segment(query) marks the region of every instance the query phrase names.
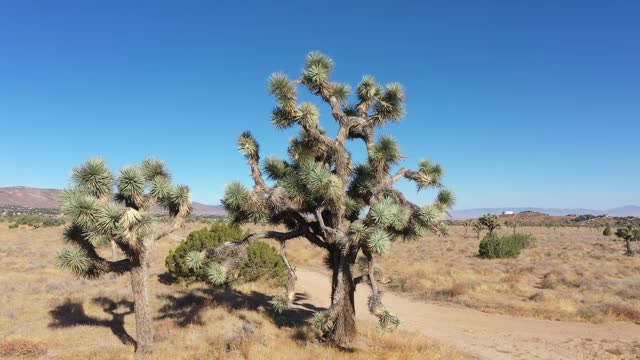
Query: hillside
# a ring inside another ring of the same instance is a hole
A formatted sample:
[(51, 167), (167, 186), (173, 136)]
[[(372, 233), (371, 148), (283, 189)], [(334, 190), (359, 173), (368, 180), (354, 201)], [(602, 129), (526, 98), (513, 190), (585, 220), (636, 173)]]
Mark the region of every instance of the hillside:
[[(63, 190), (57, 189), (44, 189), (19, 186), (14, 187), (0, 187), (0, 206), (6, 206), (10, 205), (31, 208), (36, 208), (57, 209), (60, 205), (60, 195)], [(192, 202), (193, 212), (194, 215), (206, 215), (223, 216), (227, 213), (222, 206), (209, 205), (196, 202)]]
[(479, 208), (455, 210), (451, 211), (451, 219), (468, 219), (477, 218), (488, 213), (499, 215), (506, 211), (512, 211), (515, 213), (528, 212), (534, 212), (556, 216), (579, 215), (605, 215), (619, 217), (624, 217), (629, 216), (640, 217), (640, 206), (630, 205), (604, 210), (600, 210), (580, 208), (547, 208), (525, 207), (512, 207), (490, 208)]

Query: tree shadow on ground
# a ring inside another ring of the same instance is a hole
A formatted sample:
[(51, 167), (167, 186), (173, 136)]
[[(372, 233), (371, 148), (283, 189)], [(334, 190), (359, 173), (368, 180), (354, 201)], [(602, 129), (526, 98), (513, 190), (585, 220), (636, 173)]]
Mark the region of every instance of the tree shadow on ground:
[(302, 327), (314, 312), (326, 310), (304, 301), (308, 299), (303, 293), (296, 293), (292, 307), (281, 314), (275, 312), (270, 302), (271, 296), (255, 291), (244, 293), (227, 287), (215, 289), (195, 289), (179, 291), (175, 294), (164, 295), (158, 296), (165, 303), (159, 310), (159, 315), (156, 319), (173, 319), (179, 326), (184, 327), (192, 324), (205, 325), (201, 314), (205, 309), (220, 306), (225, 306), (235, 310), (246, 310), (263, 312), (269, 316), (278, 327)]
[(125, 345), (136, 345), (136, 341), (128, 334), (124, 327), (124, 322), (125, 316), (132, 314), (134, 311), (134, 303), (126, 300), (115, 301), (105, 297), (98, 297), (93, 299), (94, 303), (101, 306), (105, 314), (111, 315), (111, 320), (106, 320), (100, 319), (87, 315), (81, 302), (74, 302), (69, 298), (62, 304), (49, 311), (52, 321), (48, 326), (50, 328), (62, 328), (80, 325), (85, 325), (101, 327), (108, 327), (117, 338)]

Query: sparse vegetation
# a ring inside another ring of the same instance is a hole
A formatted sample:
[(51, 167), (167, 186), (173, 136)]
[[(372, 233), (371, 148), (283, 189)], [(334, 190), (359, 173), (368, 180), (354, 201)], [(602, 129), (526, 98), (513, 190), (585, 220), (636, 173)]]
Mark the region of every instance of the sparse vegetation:
[(60, 226), (65, 224), (64, 218), (51, 216), (47, 215), (22, 215), (15, 218), (11, 228), (17, 228), (21, 225), (29, 226), (34, 228), (47, 227)]
[(515, 235), (518, 227), (519, 226), (519, 222), (517, 220), (513, 219), (509, 219), (504, 222), (505, 227), (510, 228), (513, 230), (513, 234)]

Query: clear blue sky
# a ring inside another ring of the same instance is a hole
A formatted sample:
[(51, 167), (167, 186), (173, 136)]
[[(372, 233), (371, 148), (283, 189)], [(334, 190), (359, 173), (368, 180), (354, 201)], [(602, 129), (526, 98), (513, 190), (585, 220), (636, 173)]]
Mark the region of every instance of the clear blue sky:
[[(356, 85), (363, 74), (372, 74), (383, 82), (401, 81), (408, 92), (407, 115), (403, 121), (382, 131), (397, 136), (410, 166), (425, 156), (443, 164), (447, 170), (445, 181), (457, 194), (459, 208), (506, 206), (581, 207), (604, 208), (640, 202), (640, 150), (640, 3), (636, 1), (383, 1), (278, 2), (274, 1), (39, 1), (17, 0), (0, 2), (0, 186), (64, 187), (73, 167), (95, 154), (107, 158), (114, 169), (153, 156), (167, 161), (177, 180), (192, 186), (194, 201), (218, 203), (226, 183), (238, 178), (249, 183), (249, 171), (235, 145), (238, 134), (249, 128), (261, 142), (263, 154), (283, 154), (291, 132), (278, 132), (270, 126), (270, 112), (276, 102), (267, 94), (266, 79), (275, 70), (298, 76), (307, 52), (317, 49), (331, 56), (337, 64), (333, 79)], [(402, 184), (409, 197), (425, 203), (431, 194), (417, 195), (414, 186)], [(334, 122), (324, 110), (324, 124)]]

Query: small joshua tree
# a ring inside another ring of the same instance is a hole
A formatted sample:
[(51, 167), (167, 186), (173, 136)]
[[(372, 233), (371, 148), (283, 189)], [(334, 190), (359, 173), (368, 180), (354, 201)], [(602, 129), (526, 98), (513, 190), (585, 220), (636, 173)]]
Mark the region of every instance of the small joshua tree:
[(462, 226), (464, 227), (465, 231), (465, 238), (468, 232), (468, 228), (474, 223), (472, 221), (467, 219), (462, 222)]
[(481, 225), (487, 229), (489, 233), (488, 234), (489, 236), (493, 235), (494, 231), (502, 226), (499, 224), (497, 216), (493, 214), (486, 214), (481, 217), (478, 220)]
[(625, 240), (626, 250), (625, 255), (630, 256), (636, 255), (635, 254), (631, 247), (631, 241), (640, 241), (640, 228), (635, 227), (631, 225), (628, 225), (625, 227), (617, 229), (615, 235)]
[(506, 220), (504, 224), (507, 227), (512, 229), (513, 230), (513, 234), (516, 234), (517, 229), (519, 225), (519, 224), (517, 220)]
[[(119, 274), (130, 273), (135, 307), (136, 333), (136, 357), (143, 357), (153, 351), (153, 336), (152, 315), (148, 282), (149, 272), (149, 263), (156, 241), (180, 228), (190, 211), (190, 193), (188, 187), (183, 185), (172, 185), (170, 175), (165, 168), (164, 163), (153, 159), (147, 159), (139, 166), (124, 167), (116, 179), (103, 159), (90, 159), (83, 165), (73, 170), (72, 179), (74, 186), (63, 193), (63, 210), (71, 219), (71, 223), (64, 232), (64, 239), (75, 246), (58, 251), (56, 260), (57, 266), (70, 270), (79, 277), (95, 279), (108, 273)], [(96, 250), (96, 244), (113, 241), (127, 257), (118, 261), (109, 261), (99, 255)], [(168, 211), (170, 222), (160, 224), (152, 213), (152, 208), (157, 205)]]
[[(292, 81), (284, 74), (273, 74), (269, 80), (270, 92), (278, 99), (278, 105), (272, 112), (272, 122), (277, 129), (300, 126), (299, 135), (290, 141), (287, 160), (270, 157), (261, 162), (258, 143), (248, 131), (239, 137), (239, 146), (251, 169), (254, 186), (251, 190), (236, 182), (227, 187), (222, 202), (236, 222), (283, 224), (289, 231), (268, 231), (251, 234), (240, 242), (228, 243), (201, 253), (192, 254), (190, 262), (195, 266), (209, 266), (210, 282), (221, 284), (236, 270), (237, 259), (245, 256), (248, 244), (258, 239), (271, 238), (280, 242), (282, 256), (289, 270), (290, 279), (286, 294), (273, 300), (279, 310), (285, 308), (283, 301), (292, 301), (295, 271), (286, 258), (285, 243), (301, 237), (326, 252), (325, 262), (332, 272), (330, 306), (327, 312), (315, 314), (314, 321), (328, 341), (347, 347), (356, 337), (354, 294), (357, 284), (368, 283), (371, 289), (369, 311), (379, 318), (381, 330), (395, 328), (399, 322), (384, 306), (376, 277), (376, 257), (385, 254), (395, 238), (416, 239), (426, 230), (440, 234), (446, 231), (446, 227), (440, 219), (453, 204), (453, 194), (441, 188), (433, 204), (421, 207), (409, 201), (394, 185), (403, 178), (416, 183), (418, 190), (431, 187), (440, 188), (443, 168), (427, 160), (420, 161), (416, 171), (405, 168), (393, 169), (402, 159), (400, 149), (394, 138), (387, 136), (375, 137), (376, 130), (391, 122), (396, 122), (403, 116), (405, 95), (402, 86), (396, 83), (381, 86), (370, 76), (365, 76), (357, 87), (355, 104), (350, 102), (350, 87), (329, 80), (334, 61), (320, 53), (309, 53), (301, 78)], [(328, 105), (338, 126), (337, 136), (330, 137), (320, 123), (319, 108), (313, 103), (298, 103), (297, 84), (302, 85)], [(368, 156), (364, 162), (356, 164), (346, 146), (349, 139), (363, 142)], [(366, 274), (354, 276), (354, 265), (360, 253), (366, 264)], [(270, 186), (263, 177), (263, 171), (271, 181)]]
[(607, 224), (604, 229), (603, 231), (603, 235), (608, 237), (612, 235), (612, 230), (609, 224)]
[(473, 221), (472, 225), (471, 225), (473, 230), (476, 234), (477, 235), (477, 239), (480, 240), (480, 236), (482, 231), (484, 228), (484, 226), (478, 221)]

